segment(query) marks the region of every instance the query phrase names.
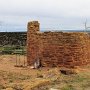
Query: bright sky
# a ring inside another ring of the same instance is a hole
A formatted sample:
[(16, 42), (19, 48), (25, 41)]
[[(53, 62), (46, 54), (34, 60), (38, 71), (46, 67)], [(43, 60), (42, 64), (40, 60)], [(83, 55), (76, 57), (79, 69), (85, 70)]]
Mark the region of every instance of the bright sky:
[(84, 29), (84, 23), (86, 20), (87, 19), (88, 24), (90, 27), (90, 0), (0, 0), (0, 25), (3, 26), (14, 26), (11, 28), (15, 27), (14, 28), (18, 27), (21, 28), (26, 29), (26, 26), (28, 21), (37, 20), (40, 22), (42, 30), (43, 29), (62, 29), (60, 30), (65, 29)]

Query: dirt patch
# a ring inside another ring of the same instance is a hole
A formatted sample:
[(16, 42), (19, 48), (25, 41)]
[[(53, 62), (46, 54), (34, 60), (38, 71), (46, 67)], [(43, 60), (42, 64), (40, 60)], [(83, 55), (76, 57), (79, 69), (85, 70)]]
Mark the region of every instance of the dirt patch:
[[(60, 72), (60, 68), (46, 68), (34, 69), (30, 69), (30, 67), (14, 67), (15, 63), (16, 57), (15, 55), (4, 55), (0, 56), (0, 90), (53, 90), (51, 89), (56, 90), (90, 90), (90, 65), (83, 67), (78, 67), (77, 70), (80, 71), (76, 74), (65, 75)], [(23, 65), (23, 56), (20, 56), (21, 60), (21, 64)]]

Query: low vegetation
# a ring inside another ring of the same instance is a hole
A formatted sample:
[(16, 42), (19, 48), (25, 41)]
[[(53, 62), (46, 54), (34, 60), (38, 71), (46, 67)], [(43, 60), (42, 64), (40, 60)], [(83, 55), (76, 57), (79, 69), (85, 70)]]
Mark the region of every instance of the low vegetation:
[[(63, 74), (60, 72), (60, 68), (46, 68), (34, 69), (30, 69), (30, 67), (29, 66), (25, 67), (14, 67), (15, 62), (14, 59), (15, 61), (15, 56), (13, 55), (2, 55), (0, 58), (0, 90), (90, 90), (90, 65), (84, 67), (78, 68), (76, 69), (78, 69), (78, 73), (76, 74), (71, 74), (67, 75)], [(23, 57), (22, 55), (21, 57)], [(23, 59), (22, 60), (23, 62)]]
[(0, 53), (3, 54), (22, 54), (22, 55), (26, 53), (26, 47), (24, 46), (17, 46), (19, 45), (15, 46), (17, 45), (9, 46), (11, 45), (5, 45), (7, 46), (0, 47)]

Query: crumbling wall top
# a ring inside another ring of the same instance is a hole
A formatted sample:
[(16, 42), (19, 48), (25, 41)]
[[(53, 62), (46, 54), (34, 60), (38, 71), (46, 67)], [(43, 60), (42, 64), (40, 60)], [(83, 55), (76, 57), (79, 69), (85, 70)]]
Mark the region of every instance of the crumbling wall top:
[(38, 24), (40, 22), (36, 21), (32, 21), (28, 22), (28, 24)]

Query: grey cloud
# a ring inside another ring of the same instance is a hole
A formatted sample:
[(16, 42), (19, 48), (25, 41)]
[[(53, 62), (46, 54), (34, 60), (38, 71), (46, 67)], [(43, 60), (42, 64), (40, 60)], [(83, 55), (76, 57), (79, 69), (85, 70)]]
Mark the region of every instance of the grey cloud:
[(30, 20), (39, 20), (42, 24), (41, 23), (41, 28), (51, 28), (49, 27), (53, 28), (56, 27), (54, 28), (59, 28), (60, 26), (60, 29), (81, 29), (85, 27), (83, 27), (83, 23), (87, 17), (88, 20), (90, 20), (90, 13), (89, 11), (90, 7), (89, 3), (90, 5), (90, 0), (0, 0), (0, 20), (4, 22), (5, 23), (9, 23), (20, 25), (22, 24), (23, 25), (26, 27), (26, 23)]

